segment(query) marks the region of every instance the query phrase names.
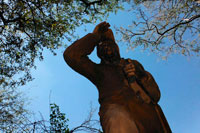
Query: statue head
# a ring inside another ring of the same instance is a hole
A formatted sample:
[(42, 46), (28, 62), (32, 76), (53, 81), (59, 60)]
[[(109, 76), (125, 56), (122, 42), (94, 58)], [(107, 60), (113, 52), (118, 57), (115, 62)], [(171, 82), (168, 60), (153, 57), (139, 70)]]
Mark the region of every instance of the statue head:
[(101, 41), (97, 46), (97, 55), (101, 60), (102, 63), (115, 63), (120, 61), (120, 55), (119, 48), (117, 44), (115, 42), (114, 36), (112, 30), (108, 29), (108, 31), (104, 33), (104, 35), (102, 37)]

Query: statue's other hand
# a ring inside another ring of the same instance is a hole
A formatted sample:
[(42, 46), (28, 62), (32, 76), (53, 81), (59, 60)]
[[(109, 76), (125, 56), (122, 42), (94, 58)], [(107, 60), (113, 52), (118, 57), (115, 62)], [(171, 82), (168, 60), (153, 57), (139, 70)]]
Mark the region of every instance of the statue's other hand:
[(136, 72), (135, 67), (132, 63), (127, 64), (124, 68), (124, 71), (128, 78), (134, 76), (136, 76)]
[(101, 38), (102, 35), (106, 32), (107, 32), (110, 26), (110, 24), (104, 21), (105, 22), (102, 22), (96, 26), (93, 32), (95, 34)]

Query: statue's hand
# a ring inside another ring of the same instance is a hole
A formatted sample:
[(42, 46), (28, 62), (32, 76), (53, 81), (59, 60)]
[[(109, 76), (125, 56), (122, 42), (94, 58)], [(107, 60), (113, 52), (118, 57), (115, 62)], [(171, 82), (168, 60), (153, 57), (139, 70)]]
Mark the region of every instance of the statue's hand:
[(110, 24), (104, 21), (105, 22), (102, 22), (96, 26), (93, 32), (95, 34), (100, 38), (104, 35), (105, 32), (107, 32), (110, 26)]
[(133, 76), (136, 76), (136, 72), (134, 64), (130, 63), (126, 65), (125, 65), (124, 69), (125, 75), (126, 73), (127, 78), (129, 78)]

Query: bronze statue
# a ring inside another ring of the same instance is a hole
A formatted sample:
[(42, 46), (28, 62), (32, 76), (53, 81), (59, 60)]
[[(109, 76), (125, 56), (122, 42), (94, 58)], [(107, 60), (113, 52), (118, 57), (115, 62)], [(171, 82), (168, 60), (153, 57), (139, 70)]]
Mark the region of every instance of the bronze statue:
[[(88, 34), (79, 40), (75, 41), (72, 45), (67, 48), (64, 53), (64, 58), (67, 64), (74, 70), (87, 78), (97, 87), (99, 94), (100, 111), (99, 112), (100, 120), (104, 133), (172, 133), (166, 119), (159, 105), (157, 104), (160, 98), (160, 92), (158, 87), (154, 79), (150, 73), (146, 71), (143, 67), (138, 61), (129, 59), (124, 59), (120, 57), (119, 49), (115, 41), (113, 33), (111, 29), (109, 29), (110, 25), (106, 22), (103, 22), (96, 26), (93, 32)], [(101, 63), (97, 64), (91, 61), (88, 57), (94, 49), (97, 46), (97, 56), (101, 59)]]

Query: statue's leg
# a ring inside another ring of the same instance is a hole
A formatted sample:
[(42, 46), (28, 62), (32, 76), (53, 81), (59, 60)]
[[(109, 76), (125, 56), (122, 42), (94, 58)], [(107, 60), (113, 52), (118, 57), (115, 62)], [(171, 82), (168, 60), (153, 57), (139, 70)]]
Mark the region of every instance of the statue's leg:
[(132, 120), (128, 114), (121, 106), (114, 104), (110, 104), (107, 108), (106, 106), (105, 114), (104, 112), (102, 119), (101, 117), (101, 122), (104, 132), (105, 133), (139, 133), (139, 132), (134, 121)]

